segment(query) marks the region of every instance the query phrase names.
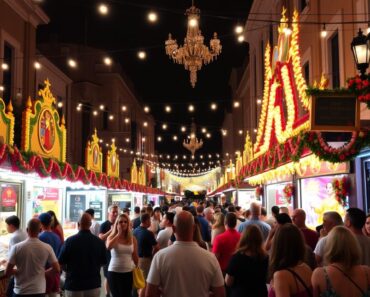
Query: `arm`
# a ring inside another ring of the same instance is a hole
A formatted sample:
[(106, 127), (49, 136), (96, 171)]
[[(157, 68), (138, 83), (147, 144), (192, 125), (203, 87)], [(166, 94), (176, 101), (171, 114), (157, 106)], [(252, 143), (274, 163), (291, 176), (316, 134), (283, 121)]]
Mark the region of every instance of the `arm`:
[(156, 253), (158, 252), (160, 248), (158, 242), (157, 244), (153, 246), (152, 253), (153, 257), (155, 254)]
[(106, 243), (106, 246), (108, 250), (111, 250), (117, 243), (119, 239), (120, 235), (120, 233), (117, 233), (116, 235), (112, 237), (108, 236)]
[(290, 297), (289, 283), (287, 281), (286, 274), (282, 271), (278, 271), (274, 273), (273, 278), (273, 284), (275, 292), (276, 297)]
[(212, 287), (211, 290), (213, 293), (213, 297), (224, 297), (226, 296), (225, 291), (225, 287), (223, 286), (219, 286), (221, 287)]
[(14, 270), (14, 268), (15, 264), (12, 264), (8, 262), (5, 270), (5, 277), (10, 277), (10, 276), (15, 274), (16, 270)]
[(112, 231), (112, 227), (110, 230), (105, 233), (99, 233), (99, 238), (104, 241), (106, 240), (111, 233)]
[(132, 258), (135, 265), (136, 266), (138, 266), (138, 259), (139, 261), (138, 254), (137, 241), (135, 237), (133, 235), (132, 241), (133, 239), (134, 250), (132, 254)]
[(230, 274), (226, 274), (225, 279), (225, 284), (228, 286), (232, 286), (234, 282), (234, 277), (229, 275)]
[(56, 274), (60, 272), (60, 266), (58, 262), (53, 262), (52, 264), (51, 262), (51, 267), (45, 271), (45, 274), (50, 274), (54, 273)]
[(278, 227), (277, 222), (270, 231), (266, 240), (265, 246), (265, 250), (268, 251), (270, 250), (273, 242), (274, 236)]
[[(325, 280), (322, 280), (324, 277), (322, 268), (316, 268), (311, 277), (311, 282), (313, 290), (313, 297), (320, 297), (321, 293), (323, 288), (321, 283), (324, 281), (325, 283)], [(324, 283), (325, 287), (327, 286)]]
[(149, 283), (147, 283), (146, 290), (146, 292), (145, 297), (160, 297), (160, 293), (159, 286), (153, 285)]

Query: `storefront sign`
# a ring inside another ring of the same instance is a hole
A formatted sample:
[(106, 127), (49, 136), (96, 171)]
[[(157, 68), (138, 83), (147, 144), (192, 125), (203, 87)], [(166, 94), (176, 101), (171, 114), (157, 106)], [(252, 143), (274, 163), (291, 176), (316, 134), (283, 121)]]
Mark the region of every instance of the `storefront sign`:
[(102, 202), (100, 201), (90, 201), (89, 204), (89, 208), (93, 209), (94, 211), (94, 216), (95, 220), (100, 221), (102, 220)]
[(60, 212), (59, 203), (60, 195), (59, 197), (59, 193), (60, 189), (56, 188), (55, 188), (33, 187), (33, 215), (38, 215), (44, 212), (51, 210), (58, 216)]
[(16, 206), (18, 198), (20, 191), (20, 185), (10, 184), (1, 184), (1, 212), (15, 212), (16, 210)]
[(354, 95), (330, 93), (331, 94), (321, 94), (316, 96), (312, 96), (311, 104), (310, 123), (311, 130), (318, 131), (351, 131), (360, 129), (359, 108), (359, 103)]
[(70, 220), (76, 222), (77, 222), (85, 210), (86, 208), (86, 196), (84, 195), (70, 195), (70, 212), (69, 210)]

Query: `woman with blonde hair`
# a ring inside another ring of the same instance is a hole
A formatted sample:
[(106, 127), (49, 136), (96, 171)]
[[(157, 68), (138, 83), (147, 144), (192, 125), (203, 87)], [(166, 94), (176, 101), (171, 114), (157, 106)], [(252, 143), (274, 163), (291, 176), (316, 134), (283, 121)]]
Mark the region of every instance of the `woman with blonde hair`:
[(215, 222), (212, 226), (211, 237), (211, 244), (213, 245), (214, 238), (218, 235), (224, 232), (225, 232), (225, 215), (221, 212), (217, 213), (215, 213), (214, 218), (215, 218)]
[(138, 255), (136, 238), (132, 235), (130, 225), (130, 220), (127, 214), (119, 215), (114, 224), (111, 234), (108, 236), (106, 246), (111, 252), (111, 260), (108, 269), (108, 283), (113, 297), (130, 297), (131, 295), (133, 279), (132, 271), (134, 267), (138, 265)]
[(325, 247), (324, 262), (326, 266), (317, 268), (312, 275), (312, 283), (315, 297), (361, 297), (370, 296), (370, 268), (359, 264), (361, 260), (361, 250), (357, 240), (350, 230), (342, 226), (338, 226), (330, 231)]
[(304, 262), (305, 258), (305, 245), (303, 235), (299, 229), (295, 225), (288, 223), (278, 228), (275, 234), (271, 249), (270, 264), (270, 271), (272, 278), (270, 285), (269, 297), (308, 297), (312, 296), (311, 281), (312, 269)]
[(235, 253), (230, 260), (226, 273), (225, 281), (226, 285), (231, 287), (230, 296), (233, 297), (267, 297), (267, 285), (266, 287), (268, 268), (268, 257), (263, 247), (263, 236), (259, 228), (255, 225), (250, 225), (243, 231)]

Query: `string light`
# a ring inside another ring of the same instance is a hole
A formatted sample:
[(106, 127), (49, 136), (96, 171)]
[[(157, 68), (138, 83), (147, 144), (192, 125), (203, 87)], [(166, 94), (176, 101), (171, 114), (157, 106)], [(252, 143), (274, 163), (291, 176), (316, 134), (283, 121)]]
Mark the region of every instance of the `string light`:
[(129, 118), (125, 118), (125, 122), (127, 125), (130, 121), (130, 119)]
[(109, 120), (113, 121), (112, 120), (114, 119), (114, 115), (109, 115)]
[(211, 134), (210, 133), (206, 133), (206, 137), (209, 138), (211, 138)]
[(58, 108), (62, 108), (63, 106), (63, 102), (58, 102), (57, 106)]
[(203, 133), (206, 133), (207, 131), (207, 129), (205, 127), (201, 129), (202, 134)]
[(168, 113), (172, 112), (171, 111), (171, 106), (167, 105), (166, 107), (165, 105), (165, 111)]
[(104, 110), (105, 108), (105, 107), (102, 103), (99, 107), (100, 110)]
[(188, 110), (189, 112), (193, 112), (195, 108), (194, 109), (194, 105), (189, 105)]
[(35, 61), (34, 64), (34, 68), (37, 70), (41, 69), (41, 64), (39, 62)]
[(160, 136), (158, 136), (157, 139), (158, 142), (161, 142), (162, 141), (162, 137)]
[(173, 137), (174, 142), (175, 141), (179, 140), (178, 139), (178, 138), (175, 134)]
[(148, 123), (147, 122), (143, 122), (143, 126), (146, 127), (148, 126)]
[(163, 124), (162, 127), (163, 130), (166, 130), (167, 128), (167, 124)]
[(112, 62), (111, 58), (107, 57), (106, 56), (103, 60), (104, 64), (108, 66), (109, 66), (113, 63)]
[(139, 59), (144, 60), (146, 57), (146, 52), (142, 51), (139, 51), (138, 54), (137, 53)]
[(126, 138), (125, 140), (128, 144), (130, 142), (130, 138)]
[(244, 35), (239, 35), (237, 38), (238, 42), (240, 43), (244, 42), (245, 38), (244, 39)]
[(2, 70), (8, 70), (9, 69), (9, 65), (6, 63), (2, 63), (1, 66)]
[(121, 109), (123, 110), (121, 111), (125, 111), (123, 112), (127, 111), (127, 106), (125, 105), (123, 105)]
[(184, 126), (182, 126), (181, 129), (182, 132), (186, 132), (186, 127)]
[(242, 27), (244, 26), (238, 25), (235, 27), (235, 33), (237, 34), (241, 34), (242, 33), (244, 28)]
[(77, 62), (73, 59), (68, 59), (68, 65), (72, 68), (76, 68), (77, 66)]
[(223, 136), (226, 136), (227, 134), (227, 130), (222, 129), (221, 131)]
[(257, 99), (256, 102), (258, 105), (261, 105), (262, 101), (262, 99)]
[(144, 108), (144, 112), (147, 113), (151, 112), (150, 111), (150, 110), (149, 106), (145, 106)]
[(238, 108), (240, 106), (240, 102), (238, 101), (234, 101), (233, 106), (235, 107), (233, 108)]
[(321, 32), (320, 31), (320, 35), (322, 38), (326, 38), (327, 34), (326, 25), (324, 22), (323, 27), (323, 28)]
[(213, 103), (211, 105), (211, 109), (214, 110), (218, 109), (217, 108), (217, 104)]
[(98, 12), (102, 15), (107, 15), (109, 11), (109, 9), (107, 5), (103, 3), (99, 5), (98, 8)]
[(97, 116), (98, 115), (98, 111), (94, 110), (93, 113), (94, 116)]
[(157, 13), (153, 12), (149, 12), (148, 15), (148, 20), (153, 23), (157, 21), (158, 17)]

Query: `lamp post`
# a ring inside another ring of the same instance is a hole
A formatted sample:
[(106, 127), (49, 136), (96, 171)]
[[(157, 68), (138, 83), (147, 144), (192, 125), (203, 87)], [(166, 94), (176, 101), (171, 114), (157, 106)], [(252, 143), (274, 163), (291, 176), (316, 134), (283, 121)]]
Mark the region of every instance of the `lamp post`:
[(369, 65), (370, 47), (370, 34), (367, 36), (364, 35), (361, 29), (359, 29), (358, 34), (356, 37), (354, 37), (351, 43), (351, 47), (357, 68), (360, 71), (361, 75), (361, 79), (365, 79), (366, 77), (365, 73)]

